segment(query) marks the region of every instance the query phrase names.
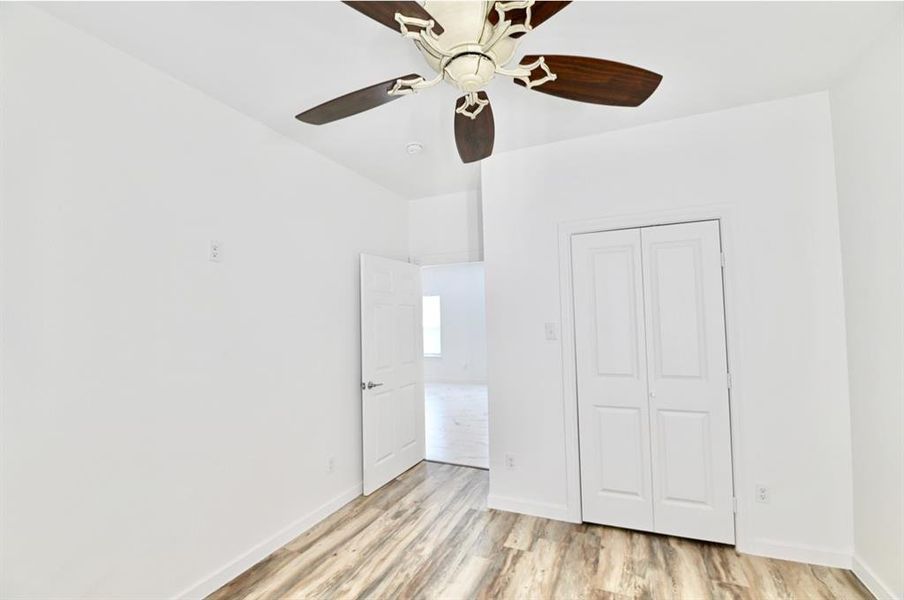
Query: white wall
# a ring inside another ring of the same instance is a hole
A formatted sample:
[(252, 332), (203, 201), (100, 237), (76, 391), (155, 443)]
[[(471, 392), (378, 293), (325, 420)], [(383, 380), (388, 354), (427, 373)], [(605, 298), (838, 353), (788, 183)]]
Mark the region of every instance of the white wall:
[[(358, 254), (361, 250), (401, 258), (407, 255), (407, 202), (194, 90), (27, 5), (4, 3), (0, 9), (2, 168), (2, 483), (2, 553), (0, 597), (167, 598), (189, 588), (201, 595), (361, 491), (358, 293)], [(210, 238), (224, 242), (225, 260), (217, 265), (206, 260)], [(328, 473), (328, 457), (336, 456), (336, 472)]]
[[(561, 319), (558, 223), (720, 204), (730, 212), (727, 277), (734, 293), (728, 302), (734, 412), (740, 426), (734, 441), (738, 452), (736, 492), (740, 499), (738, 540), (741, 550), (829, 564), (849, 564), (852, 542), (850, 424), (846, 371), (844, 311), (828, 95), (822, 93), (723, 111), (502, 154), (483, 162), (483, 181), (490, 420), (491, 505), (532, 513), (574, 518), (579, 499), (576, 460), (566, 461), (565, 402), (574, 404), (574, 397), (563, 398), (563, 368), (561, 343), (544, 340), (544, 322)], [(752, 501), (756, 483), (768, 485), (772, 497), (767, 505)], [(507, 471), (502, 457), (514, 453), (516, 468)]]
[(480, 197), (478, 192), (464, 192), (416, 199), (409, 202), (409, 255), (416, 264), (428, 265), (479, 261), (483, 260), (482, 217)]
[(904, 269), (904, 117), (904, 17), (900, 16), (887, 31), (830, 89), (833, 125), (846, 310), (853, 455), (855, 570), (879, 597), (891, 595), (904, 599), (904, 437)]
[(424, 357), (425, 381), (430, 382), (463, 383), (486, 383), (486, 334), (484, 268), (483, 263), (465, 263), (459, 264), (431, 266), (422, 268), (423, 295), (439, 295), (441, 299), (441, 317), (442, 357)]

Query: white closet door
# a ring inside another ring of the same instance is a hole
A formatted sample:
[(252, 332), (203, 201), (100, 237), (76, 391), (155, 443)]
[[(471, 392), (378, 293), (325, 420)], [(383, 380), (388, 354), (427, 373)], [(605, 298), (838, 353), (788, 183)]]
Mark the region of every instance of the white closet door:
[(643, 228), (640, 233), (643, 247), (646, 344), (649, 379), (655, 530), (660, 533), (730, 543), (734, 543), (734, 529), (729, 402), (728, 394), (719, 227), (716, 221)]
[(644, 337), (641, 251), (640, 231), (635, 229), (573, 236), (572, 247), (575, 324), (583, 517), (586, 521), (644, 530), (653, 530), (647, 376)]

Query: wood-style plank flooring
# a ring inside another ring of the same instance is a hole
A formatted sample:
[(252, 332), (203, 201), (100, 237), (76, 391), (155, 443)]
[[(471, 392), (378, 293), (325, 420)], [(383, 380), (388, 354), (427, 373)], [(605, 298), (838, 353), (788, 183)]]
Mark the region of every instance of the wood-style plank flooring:
[(483, 468), (489, 468), (488, 435), (488, 398), (487, 385), (431, 383), (427, 382), (425, 387), (426, 455), (428, 460), (453, 464)]
[(611, 600), (634, 598), (661, 599), (871, 599), (870, 594), (849, 571), (742, 555), (730, 547), (588, 524), (572, 524), (487, 509), (488, 472), (476, 469), (426, 462), (416, 466), (374, 494), (357, 499), (211, 595), (209, 599), (370, 598), (508, 598), (522, 600), (593, 598)]

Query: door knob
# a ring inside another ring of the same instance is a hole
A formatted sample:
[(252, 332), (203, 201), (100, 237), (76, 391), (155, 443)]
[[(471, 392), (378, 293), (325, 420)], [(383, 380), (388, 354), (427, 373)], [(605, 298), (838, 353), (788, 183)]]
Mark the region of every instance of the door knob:
[(366, 389), (370, 390), (371, 389), (384, 385), (383, 383), (375, 383), (371, 381), (368, 381), (366, 385)]

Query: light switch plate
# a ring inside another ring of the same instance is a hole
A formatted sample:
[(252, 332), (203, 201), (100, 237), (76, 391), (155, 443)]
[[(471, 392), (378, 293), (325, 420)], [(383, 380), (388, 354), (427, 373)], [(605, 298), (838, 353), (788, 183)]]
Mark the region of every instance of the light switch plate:
[(545, 325), (545, 339), (552, 341), (559, 339), (558, 324), (553, 322), (546, 322)]
[(209, 255), (208, 257), (210, 262), (222, 262), (222, 242), (215, 240), (211, 240), (209, 244)]

